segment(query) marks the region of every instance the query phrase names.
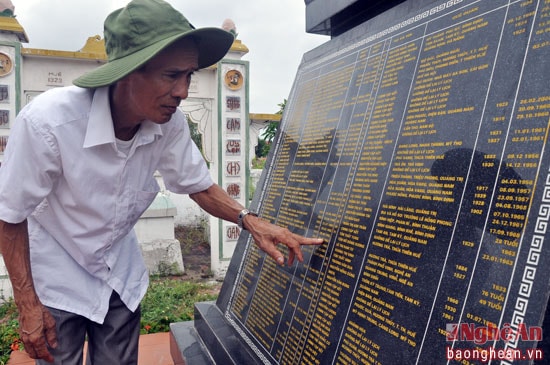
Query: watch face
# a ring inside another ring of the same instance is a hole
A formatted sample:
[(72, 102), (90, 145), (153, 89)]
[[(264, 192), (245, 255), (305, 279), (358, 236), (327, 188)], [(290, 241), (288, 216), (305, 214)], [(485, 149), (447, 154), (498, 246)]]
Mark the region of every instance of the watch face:
[(4, 76), (8, 74), (12, 71), (13, 65), (11, 58), (7, 54), (3, 53), (0, 52), (0, 76)]

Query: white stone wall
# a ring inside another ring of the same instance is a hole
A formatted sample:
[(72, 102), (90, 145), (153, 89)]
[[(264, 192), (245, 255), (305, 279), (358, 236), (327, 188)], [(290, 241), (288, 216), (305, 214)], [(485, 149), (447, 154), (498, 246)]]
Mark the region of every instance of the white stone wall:
[(93, 60), (80, 60), (68, 58), (60, 59), (32, 56), (26, 56), (22, 58), (21, 82), (22, 88), (21, 92), (22, 94), (22, 107), (28, 103), (32, 97), (51, 88), (72, 85), (72, 81), (84, 73), (98, 66), (100, 64)]
[(13, 292), (12, 288), (11, 283), (8, 276), (4, 262), (1, 255), (0, 256), (0, 304), (4, 302), (4, 300), (12, 297), (13, 296)]

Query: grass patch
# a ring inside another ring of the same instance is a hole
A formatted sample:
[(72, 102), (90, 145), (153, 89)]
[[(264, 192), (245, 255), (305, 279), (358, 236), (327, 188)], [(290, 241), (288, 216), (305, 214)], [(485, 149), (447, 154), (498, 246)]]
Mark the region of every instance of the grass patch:
[(252, 165), (252, 169), (264, 169), (266, 161), (266, 157), (254, 157), (251, 164)]
[(147, 293), (141, 304), (142, 315), (141, 322), (141, 333), (168, 332), (170, 323), (193, 320), (194, 310), (194, 303), (198, 302), (211, 301), (217, 299), (217, 290), (214, 290), (212, 285), (204, 283), (197, 283), (179, 280), (180, 279), (160, 279), (156, 280), (152, 280)]
[[(199, 283), (184, 281), (178, 278), (151, 278), (151, 282), (141, 305), (142, 314), (140, 330), (142, 334), (162, 332), (168, 332), (170, 323), (192, 320), (194, 311), (194, 303), (213, 300), (217, 299), (218, 289), (207, 283)], [(11, 299), (0, 305), (0, 365), (5, 365), (9, 359), (11, 352), (22, 348), (22, 343), (19, 342), (18, 325), (18, 314), (14, 301)]]

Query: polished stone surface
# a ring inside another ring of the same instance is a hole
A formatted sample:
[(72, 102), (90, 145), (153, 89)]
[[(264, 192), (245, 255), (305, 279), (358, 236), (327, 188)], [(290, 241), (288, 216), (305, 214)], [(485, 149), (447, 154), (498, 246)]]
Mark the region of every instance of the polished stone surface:
[(327, 242), (319, 247), (304, 247), (304, 262), (279, 268), (243, 234), (236, 249), (212, 315), (200, 315), (195, 325), (201, 336), (231, 338), (227, 347), (217, 340), (206, 346), (209, 351), (219, 347), (222, 355), (230, 353), (232, 346), (244, 346), (256, 363), (378, 363), (382, 364), (439, 363), (445, 360), (447, 347), (469, 351), (481, 346), (526, 350), (537, 345), (534, 337), (509, 342), (501, 338), (475, 339), (467, 331), (485, 334), (490, 328), (535, 329), (541, 327), (549, 295), (550, 253), (544, 247), (550, 215), (550, 153), (548, 145), (550, 97), (546, 75), (550, 75), (550, 29), (547, 24), (550, 8), (539, 2), (453, 0), (432, 2), (427, 7), (416, 7), (422, 1), (408, 1), (305, 54), (294, 83), (280, 128), (251, 206), (262, 217), (302, 235), (321, 237)]

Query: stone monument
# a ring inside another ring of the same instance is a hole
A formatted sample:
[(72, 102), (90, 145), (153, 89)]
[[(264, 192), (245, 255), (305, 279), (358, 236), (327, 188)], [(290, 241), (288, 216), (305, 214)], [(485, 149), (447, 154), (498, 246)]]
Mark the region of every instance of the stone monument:
[[(219, 364), (397, 364), (478, 363), (492, 359), (501, 364), (541, 358), (545, 314), (549, 293), (550, 255), (547, 230), (550, 217), (550, 149), (548, 142), (550, 115), (550, 0), (471, 0), (409, 1), (399, 4), (350, 29), (338, 32), (329, 42), (305, 54), (294, 81), (281, 126), (251, 207), (262, 217), (302, 235), (323, 237), (326, 245), (305, 248), (305, 263), (281, 268), (256, 248), (246, 233), (241, 235), (217, 303), (197, 303), (195, 322), (172, 324), (174, 360), (199, 364), (199, 358)], [(338, 10), (327, 21), (338, 19)]]

